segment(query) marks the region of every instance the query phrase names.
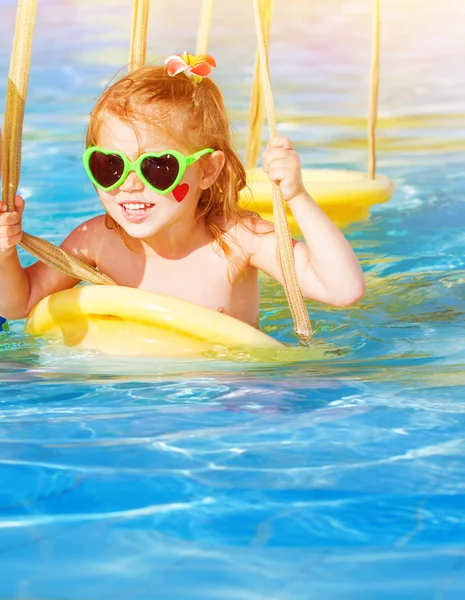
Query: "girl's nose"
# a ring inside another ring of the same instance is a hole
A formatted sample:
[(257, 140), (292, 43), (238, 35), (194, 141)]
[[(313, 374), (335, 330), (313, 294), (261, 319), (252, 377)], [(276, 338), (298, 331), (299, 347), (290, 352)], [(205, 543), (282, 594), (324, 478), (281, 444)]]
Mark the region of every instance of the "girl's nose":
[(126, 179), (120, 187), (120, 190), (124, 192), (140, 192), (145, 188), (144, 184), (135, 172), (136, 171), (131, 171), (128, 175)]

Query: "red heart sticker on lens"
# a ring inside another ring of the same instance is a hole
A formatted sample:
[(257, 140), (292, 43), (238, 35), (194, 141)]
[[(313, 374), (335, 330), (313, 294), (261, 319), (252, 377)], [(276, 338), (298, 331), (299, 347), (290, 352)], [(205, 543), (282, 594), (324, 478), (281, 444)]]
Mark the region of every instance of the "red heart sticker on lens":
[(186, 183), (177, 186), (172, 192), (174, 197), (178, 203), (182, 201), (185, 197), (189, 191), (189, 185)]

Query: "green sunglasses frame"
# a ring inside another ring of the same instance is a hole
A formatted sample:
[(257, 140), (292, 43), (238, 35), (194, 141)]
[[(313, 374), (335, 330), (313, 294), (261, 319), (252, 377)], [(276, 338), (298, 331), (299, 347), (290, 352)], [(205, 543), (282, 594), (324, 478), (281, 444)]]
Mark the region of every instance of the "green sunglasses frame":
[[(206, 148), (186, 157), (181, 153), (175, 150), (166, 150), (157, 153), (153, 152), (145, 153), (139, 156), (135, 162), (131, 162), (125, 154), (119, 151), (107, 149), (95, 146), (91, 146), (84, 151), (82, 159), (84, 167), (89, 178), (94, 185), (99, 189), (106, 192), (112, 191), (123, 184), (130, 172), (134, 171), (145, 185), (159, 194), (165, 195), (171, 192), (179, 183), (182, 179), (187, 168), (206, 154), (216, 151), (211, 148)], [(179, 166), (179, 171), (175, 181), (166, 190), (161, 190), (152, 185), (144, 176), (141, 169), (141, 165), (145, 158), (159, 158), (167, 155), (172, 155), (177, 159)], [(121, 158), (124, 164), (124, 170), (118, 181), (107, 188), (98, 183), (94, 177), (90, 168), (90, 159), (92, 154), (97, 151), (107, 155), (115, 155)]]

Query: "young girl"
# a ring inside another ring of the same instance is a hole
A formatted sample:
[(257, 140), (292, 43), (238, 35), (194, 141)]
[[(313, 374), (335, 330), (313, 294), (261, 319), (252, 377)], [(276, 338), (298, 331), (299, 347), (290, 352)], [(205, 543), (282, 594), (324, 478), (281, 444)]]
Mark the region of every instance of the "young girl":
[[(195, 57), (185, 54), (167, 59), (167, 66), (146, 66), (126, 76), (105, 91), (92, 111), (87, 135), (84, 165), (105, 209), (105, 214), (91, 219), (75, 229), (61, 245), (64, 249), (109, 276), (118, 284), (169, 295), (203, 305), (257, 326), (259, 310), (258, 269), (283, 282), (277, 254), (276, 236), (272, 225), (238, 206), (238, 194), (246, 185), (245, 171), (231, 144), (229, 126), (221, 92), (207, 76), (215, 62), (209, 57)], [(348, 306), (364, 294), (364, 277), (352, 249), (339, 230), (314, 202), (303, 186), (299, 158), (287, 137), (276, 137), (270, 141), (263, 158), (263, 165), (271, 180), (279, 184), (303, 234), (306, 243), (293, 241), (298, 280), (304, 297), (337, 306)], [(24, 270), (19, 262), (16, 247), (22, 236), (23, 198), (16, 196), (16, 212), (7, 213), (4, 204), (0, 204), (0, 314), (9, 319), (25, 318), (38, 301), (50, 294), (76, 285), (78, 281), (38, 262)]]

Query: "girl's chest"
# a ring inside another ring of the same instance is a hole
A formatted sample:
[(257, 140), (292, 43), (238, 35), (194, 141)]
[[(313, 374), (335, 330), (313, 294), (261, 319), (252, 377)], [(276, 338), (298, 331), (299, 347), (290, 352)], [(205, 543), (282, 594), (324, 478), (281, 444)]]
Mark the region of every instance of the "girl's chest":
[(138, 288), (157, 293), (169, 295), (216, 309), (222, 306), (227, 307), (230, 302), (234, 281), (230, 274), (230, 264), (228, 260), (214, 252), (211, 247), (206, 246), (185, 257), (174, 260), (157, 257), (145, 257), (129, 251), (111, 255), (106, 252), (99, 262), (99, 268), (121, 285)]

